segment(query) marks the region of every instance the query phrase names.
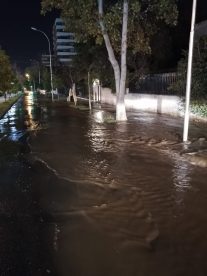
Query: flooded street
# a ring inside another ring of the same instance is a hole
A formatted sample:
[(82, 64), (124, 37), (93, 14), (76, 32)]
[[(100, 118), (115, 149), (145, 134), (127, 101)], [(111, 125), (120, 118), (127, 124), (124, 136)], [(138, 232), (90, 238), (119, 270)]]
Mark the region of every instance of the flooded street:
[[(206, 255), (207, 251), (207, 169), (190, 164), (179, 152), (184, 148), (181, 142), (183, 120), (155, 114), (137, 113), (129, 113), (127, 123), (100, 123), (103, 112), (96, 107), (91, 114), (87, 111), (69, 107), (67, 102), (53, 102), (43, 99), (38, 99), (34, 94), (28, 94), (17, 102), (0, 122), (0, 275), (16, 275), (93, 276), (198, 276), (207, 275)], [(191, 126), (191, 138), (206, 137), (207, 129), (205, 124)]]

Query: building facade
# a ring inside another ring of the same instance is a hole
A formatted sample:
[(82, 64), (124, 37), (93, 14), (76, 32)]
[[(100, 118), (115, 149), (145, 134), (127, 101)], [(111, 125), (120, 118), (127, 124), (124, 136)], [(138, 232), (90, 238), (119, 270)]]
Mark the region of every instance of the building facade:
[[(45, 66), (46, 67), (50, 67), (50, 55), (48, 54), (42, 54), (41, 57), (41, 65)], [(55, 65), (56, 63), (56, 58), (53, 54), (51, 57), (51, 61), (52, 65)]]
[(73, 58), (76, 54), (74, 46), (75, 40), (74, 33), (68, 32), (65, 31), (65, 25), (62, 19), (58, 17), (55, 21), (53, 28), (53, 39), (54, 49), (54, 53), (56, 57), (57, 63), (68, 66), (70, 66), (71, 63)]

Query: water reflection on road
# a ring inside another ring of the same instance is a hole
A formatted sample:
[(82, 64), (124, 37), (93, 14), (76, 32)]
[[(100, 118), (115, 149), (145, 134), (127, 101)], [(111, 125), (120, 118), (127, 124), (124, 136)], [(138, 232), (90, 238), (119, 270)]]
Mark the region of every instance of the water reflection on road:
[(22, 130), (18, 131), (15, 120), (16, 106), (13, 106), (5, 115), (1, 120), (0, 125), (0, 130), (1, 134), (5, 134), (9, 136), (11, 140), (17, 141), (21, 136), (22, 134)]
[(5, 135), (9, 138), (8, 139), (13, 141), (17, 141), (28, 131), (37, 129), (37, 128), (39, 121), (39, 117), (37, 120), (36, 115), (37, 111), (36, 109), (34, 113), (35, 101), (35, 97), (33, 93), (29, 93), (27, 96), (22, 99), (21, 99), (14, 105), (9, 110), (0, 121), (0, 134), (1, 136)]
[[(5, 264), (1, 270), (6, 275), (56, 275), (113, 276), (117, 275), (130, 276), (203, 275), (207, 274), (207, 266), (205, 260), (207, 248), (207, 216), (205, 211), (207, 204), (206, 170), (193, 166), (178, 155), (163, 152), (161, 147), (153, 147), (154, 142), (171, 141), (180, 135), (181, 121), (172, 118), (150, 114), (129, 114), (128, 123), (99, 123), (94, 119), (96, 110), (91, 113), (72, 108), (65, 102), (51, 102), (44, 99), (39, 100), (31, 94), (15, 105), (0, 123), (1, 134), (7, 134), (7, 140), (16, 141), (28, 132), (31, 153), (22, 156), (30, 159), (18, 159), (16, 147), (9, 155), (9, 160), (4, 159), (1, 171), (4, 177), (1, 186), (1, 216), (5, 218), (1, 227), (0, 242), (3, 249), (0, 253)], [(15, 234), (8, 222), (9, 216), (18, 230)], [(8, 164), (12, 169), (12, 175), (8, 174)], [(23, 251), (26, 261), (18, 255)], [(8, 243), (12, 250), (5, 250)], [(16, 243), (18, 249), (11, 252)], [(6, 143), (4, 138), (1, 143)]]

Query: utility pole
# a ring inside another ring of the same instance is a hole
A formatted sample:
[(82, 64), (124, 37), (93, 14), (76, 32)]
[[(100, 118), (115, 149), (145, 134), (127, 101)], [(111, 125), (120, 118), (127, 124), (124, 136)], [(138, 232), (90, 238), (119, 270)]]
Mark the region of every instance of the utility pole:
[(192, 72), (192, 68), (193, 54), (194, 38), (195, 26), (196, 10), (197, 0), (193, 0), (192, 14), (191, 23), (191, 28), (189, 44), (188, 64), (187, 73), (186, 93), (186, 97), (185, 112), (184, 121), (183, 138), (183, 142), (189, 141), (188, 140), (188, 131), (189, 127), (190, 105), (190, 96), (191, 90)]
[(52, 65), (52, 61), (51, 48), (50, 41), (48, 37), (45, 32), (42, 31), (36, 28), (32, 27), (31, 28), (32, 30), (42, 33), (46, 38), (48, 42), (49, 51), (49, 55), (50, 69), (50, 76), (51, 88), (52, 100), (52, 102), (54, 98), (53, 93), (54, 90), (53, 85), (53, 80)]

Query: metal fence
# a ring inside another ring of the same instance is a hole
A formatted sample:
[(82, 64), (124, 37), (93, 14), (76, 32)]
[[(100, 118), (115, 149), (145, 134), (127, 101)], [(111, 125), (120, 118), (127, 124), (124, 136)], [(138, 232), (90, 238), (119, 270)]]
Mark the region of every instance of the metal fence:
[(140, 78), (137, 83), (136, 85), (136, 89), (133, 91), (131, 92), (137, 93), (152, 94), (156, 94), (171, 95), (176, 93), (171, 89), (169, 89), (170, 86), (178, 80), (178, 74), (176, 73), (164, 73), (162, 74), (152, 74), (146, 75)]

